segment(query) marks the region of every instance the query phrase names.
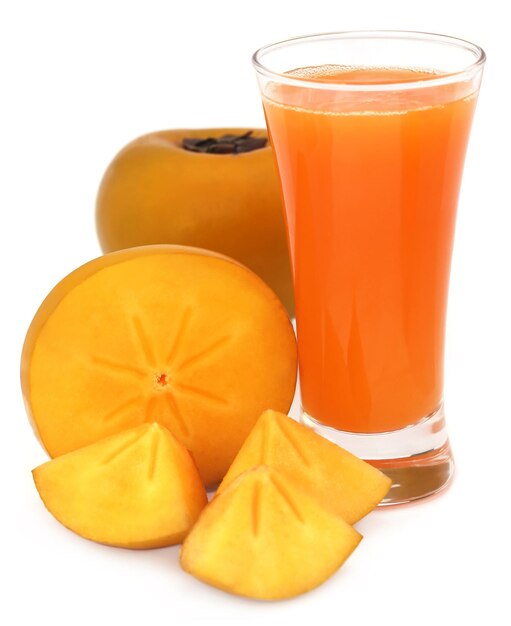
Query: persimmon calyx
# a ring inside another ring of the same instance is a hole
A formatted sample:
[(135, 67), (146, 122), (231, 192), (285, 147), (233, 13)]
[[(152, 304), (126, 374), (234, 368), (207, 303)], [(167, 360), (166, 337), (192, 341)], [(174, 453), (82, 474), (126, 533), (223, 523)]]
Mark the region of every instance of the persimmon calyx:
[(182, 141), (182, 147), (187, 150), (195, 152), (214, 154), (236, 154), (249, 152), (266, 147), (268, 140), (264, 137), (254, 137), (252, 129), (240, 135), (230, 134), (225, 134), (216, 138), (212, 137), (202, 138), (184, 138)]

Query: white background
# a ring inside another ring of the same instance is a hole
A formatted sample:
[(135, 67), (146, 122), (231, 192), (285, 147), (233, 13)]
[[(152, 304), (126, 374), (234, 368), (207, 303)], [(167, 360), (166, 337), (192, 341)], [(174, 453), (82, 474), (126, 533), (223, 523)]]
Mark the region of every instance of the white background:
[[(511, 93), (508, 19), (501, 13), (506, 2), (394, 1), (261, 0), (257, 1), (73, 2), (2, 0), (0, 12), (0, 89), (1, 333), (0, 566), (4, 575), (0, 595), (0, 620), (4, 625), (79, 624), (183, 624), (196, 621), (278, 624), (309, 622), (380, 625), (469, 623), (510, 624), (509, 577), (510, 542), (509, 535), (511, 404), (510, 267)], [(178, 569), (178, 548), (133, 552), (95, 545), (66, 531), (45, 511), (32, 483), (30, 469), (47, 459), (26, 421), (19, 385), (19, 359), (24, 335), (37, 306), (57, 281), (74, 268), (99, 254), (94, 225), (94, 197), (103, 171), (120, 146), (141, 133), (164, 128), (218, 126), (256, 126), (264, 123), (250, 60), (251, 52), (264, 43), (310, 32), (375, 28), (417, 29), (455, 35), (481, 44), (489, 55), (465, 170), (453, 267), (447, 343), (446, 394), (447, 420), (457, 464), (456, 480), (444, 495), (418, 505), (375, 512), (357, 526), (366, 537), (342, 570), (319, 589), (291, 601), (267, 603), (238, 599), (201, 584)]]

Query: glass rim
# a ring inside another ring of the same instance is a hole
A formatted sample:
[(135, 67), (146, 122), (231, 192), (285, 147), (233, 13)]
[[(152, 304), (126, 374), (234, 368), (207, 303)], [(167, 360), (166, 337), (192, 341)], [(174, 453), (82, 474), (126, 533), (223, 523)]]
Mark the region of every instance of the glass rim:
[[(307, 88), (322, 89), (332, 91), (359, 91), (366, 92), (400, 90), (407, 90), (425, 87), (435, 87), (470, 78), (483, 66), (486, 60), (486, 54), (481, 47), (466, 40), (451, 36), (428, 32), (401, 30), (362, 30), (360, 31), (343, 31), (313, 34), (295, 37), (262, 46), (252, 55), (252, 63), (257, 73), (278, 82)], [(474, 62), (464, 66), (458, 71), (442, 73), (436, 78), (418, 78), (414, 80), (405, 82), (375, 83), (368, 84), (312, 81), (269, 69), (262, 61), (262, 57), (271, 52), (283, 48), (305, 43), (335, 39), (341, 40), (358, 39), (381, 39), (410, 40), (441, 43), (465, 50), (473, 54), (475, 58)]]

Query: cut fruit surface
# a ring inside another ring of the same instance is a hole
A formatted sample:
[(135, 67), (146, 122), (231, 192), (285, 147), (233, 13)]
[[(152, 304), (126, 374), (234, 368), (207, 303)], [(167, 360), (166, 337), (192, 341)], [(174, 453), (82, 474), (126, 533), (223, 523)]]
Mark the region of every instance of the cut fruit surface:
[(206, 493), (196, 467), (188, 451), (162, 426), (152, 423), (128, 430), (47, 462), (33, 470), (33, 477), (40, 496), (49, 512), (61, 523), (83, 537), (100, 543), (127, 548), (154, 548), (180, 543), (196, 520), (207, 501)]
[(188, 572), (204, 582), (234, 594), (261, 599), (284, 599), (303, 593), (321, 584), (339, 568), (359, 543), (361, 536), (339, 516), (324, 507), (275, 469), (267, 467), (259, 467), (242, 474), (205, 508), (198, 521), (183, 543), (181, 554), (181, 566)]
[(274, 467), (319, 499), (324, 505), (333, 509), (351, 525), (371, 511), (386, 495), (392, 483), (390, 479), (374, 467), (312, 431), (312, 430), (279, 412), (268, 410), (262, 414), (241, 448), (218, 489), (217, 494), (222, 493), (234, 479), (243, 472), (258, 465), (266, 465)]
[(155, 420), (164, 425), (192, 453), (204, 481), (208, 484), (220, 481), (261, 411), (271, 406), (287, 411), (294, 395), (296, 376), (296, 344), (291, 324), (280, 301), (261, 279), (238, 262), (200, 249), (161, 245), (136, 248), (107, 255), (87, 263), (62, 280), (45, 299), (28, 330), (22, 357), (22, 385), (27, 409), (41, 441), (51, 456), (58, 456), (131, 427)]

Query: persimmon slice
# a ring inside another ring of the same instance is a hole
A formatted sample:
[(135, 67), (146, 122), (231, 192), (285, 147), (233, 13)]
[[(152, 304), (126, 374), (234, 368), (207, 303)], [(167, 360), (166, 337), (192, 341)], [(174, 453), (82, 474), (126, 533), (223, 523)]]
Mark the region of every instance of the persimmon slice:
[(376, 507), (390, 489), (391, 480), (379, 470), (282, 413), (269, 410), (262, 414), (241, 448), (218, 489), (218, 495), (240, 474), (250, 468), (263, 464), (276, 468), (309, 492), (326, 506), (330, 507), (351, 524), (355, 523)]
[(109, 545), (130, 548), (154, 548), (180, 543), (207, 502), (206, 493), (196, 468), (187, 450), (164, 428), (157, 424), (146, 424), (105, 439), (47, 462), (33, 471), (34, 481), (45, 506), (62, 524), (85, 538)]
[(261, 466), (242, 474), (205, 508), (198, 521), (184, 541), (181, 552), (181, 564), (184, 570), (206, 583), (235, 594), (266, 600), (288, 598), (305, 592), (321, 584), (341, 566), (361, 540), (361, 535), (340, 517), (324, 507), (275, 469)]
[(156, 421), (166, 426), (181, 443), (191, 451), (204, 481), (209, 484), (220, 481), (261, 411), (269, 407), (287, 411), (294, 395), (296, 372), (296, 347), (293, 329), (281, 302), (262, 280), (245, 267), (225, 257), (194, 248), (161, 245), (143, 247), (110, 254), (86, 264), (62, 280), (43, 302), (28, 331), (22, 358), (22, 384), (27, 407), (42, 444), (53, 458), (136, 425)]

